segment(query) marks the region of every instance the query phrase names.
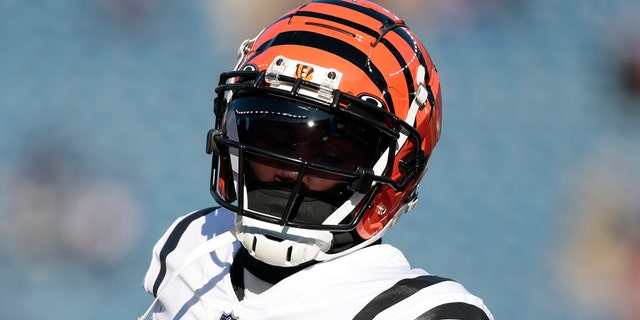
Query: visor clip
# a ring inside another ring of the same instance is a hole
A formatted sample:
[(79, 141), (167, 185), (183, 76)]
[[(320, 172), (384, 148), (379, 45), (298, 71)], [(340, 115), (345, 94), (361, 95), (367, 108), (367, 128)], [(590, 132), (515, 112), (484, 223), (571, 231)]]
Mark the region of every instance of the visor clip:
[(220, 136), (223, 135), (222, 131), (215, 129), (210, 129), (207, 134), (206, 151), (207, 154), (211, 154), (220, 155), (220, 151), (215, 140), (214, 140), (216, 136)]
[(352, 183), (352, 189), (357, 192), (362, 194), (366, 194), (369, 190), (373, 184), (375, 174), (372, 169), (360, 166), (356, 168), (356, 173), (359, 177)]

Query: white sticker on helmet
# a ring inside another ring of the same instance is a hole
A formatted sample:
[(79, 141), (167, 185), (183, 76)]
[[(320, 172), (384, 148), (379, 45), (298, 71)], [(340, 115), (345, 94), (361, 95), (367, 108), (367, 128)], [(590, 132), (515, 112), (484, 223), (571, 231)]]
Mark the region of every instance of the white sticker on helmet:
[(283, 56), (277, 56), (270, 65), (267, 70), (265, 80), (273, 87), (285, 90), (291, 90), (294, 86), (289, 82), (283, 82), (279, 80), (279, 75), (288, 76), (297, 79), (301, 79), (319, 85), (319, 90), (314, 90), (308, 87), (301, 87), (297, 93), (324, 101), (331, 102), (333, 90), (337, 89), (342, 78), (343, 74), (335, 69), (331, 68), (327, 68), (302, 61), (290, 59)]

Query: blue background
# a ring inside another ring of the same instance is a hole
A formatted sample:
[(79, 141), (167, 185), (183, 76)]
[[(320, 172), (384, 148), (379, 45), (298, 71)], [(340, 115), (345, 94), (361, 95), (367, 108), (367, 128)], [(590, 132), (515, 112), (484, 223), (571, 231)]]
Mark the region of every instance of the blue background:
[[(177, 216), (213, 204), (208, 188), (210, 161), (205, 152), (205, 132), (213, 126), (212, 97), (218, 74), (234, 67), (237, 45), (301, 1), (264, 2), (200, 1), (178, 3), (161, 0), (24, 1), (0, 0), (0, 319), (132, 319), (144, 311), (152, 299), (140, 288), (153, 244)], [(570, 247), (584, 205), (594, 208), (599, 196), (629, 194), (614, 202), (626, 204), (638, 215), (640, 137), (638, 96), (622, 90), (619, 68), (627, 53), (640, 60), (635, 44), (640, 42), (640, 2), (633, 0), (587, 1), (569, 0), (496, 0), (474, 1), (450, 0), (446, 1), (387, 1), (383, 4), (403, 18), (426, 45), (440, 72), (444, 99), (443, 133), (420, 189), (420, 202), (384, 239), (400, 247), (416, 267), (458, 280), (487, 302), (497, 319), (616, 319), (608, 287), (580, 287), (571, 276), (586, 264), (567, 258), (578, 248)], [(596, 298), (583, 298), (580, 290), (593, 290)]]

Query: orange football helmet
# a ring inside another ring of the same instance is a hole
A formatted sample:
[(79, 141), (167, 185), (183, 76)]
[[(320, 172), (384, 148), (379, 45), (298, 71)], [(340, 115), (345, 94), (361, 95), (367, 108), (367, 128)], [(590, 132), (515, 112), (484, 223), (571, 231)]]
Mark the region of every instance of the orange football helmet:
[(317, 0), (288, 12), (262, 31), (256, 38), (245, 41), (240, 48), (238, 63), (234, 71), (221, 74), (214, 106), (216, 117), (215, 127), (208, 134), (207, 151), (213, 154), (211, 185), (211, 194), (219, 204), (237, 213), (236, 235), (249, 252), (264, 262), (281, 266), (293, 266), (313, 260), (326, 260), (361, 248), (377, 240), (403, 213), (412, 208), (417, 199), (417, 188), (441, 132), (441, 93), (438, 73), (425, 47), (401, 19), (379, 5), (363, 0), (335, 1)]

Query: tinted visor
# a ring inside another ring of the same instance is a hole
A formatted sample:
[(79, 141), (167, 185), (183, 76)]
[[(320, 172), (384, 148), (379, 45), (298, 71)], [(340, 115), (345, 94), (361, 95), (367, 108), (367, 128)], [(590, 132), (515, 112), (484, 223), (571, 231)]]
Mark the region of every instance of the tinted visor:
[(231, 139), (262, 150), (329, 167), (349, 170), (353, 170), (359, 166), (371, 167), (380, 155), (380, 142), (378, 130), (367, 127), (350, 119), (346, 119), (300, 102), (274, 97), (245, 97), (235, 99), (231, 104), (229, 112), (234, 114), (238, 137), (228, 137)]
[[(389, 145), (390, 139), (375, 128), (353, 119), (298, 101), (265, 95), (237, 97), (230, 102), (226, 117), (226, 133), (229, 139), (237, 142), (246, 148), (231, 148), (230, 153), (239, 155), (239, 174), (240, 184), (235, 187), (246, 187), (246, 195), (238, 198), (240, 207), (244, 209), (243, 214), (280, 223), (304, 226), (321, 224), (338, 208), (342, 206), (354, 193), (352, 186), (357, 177), (356, 170), (360, 168), (372, 168)], [(339, 224), (350, 224), (348, 217)], [(237, 195), (244, 194), (243, 190), (236, 190)]]

